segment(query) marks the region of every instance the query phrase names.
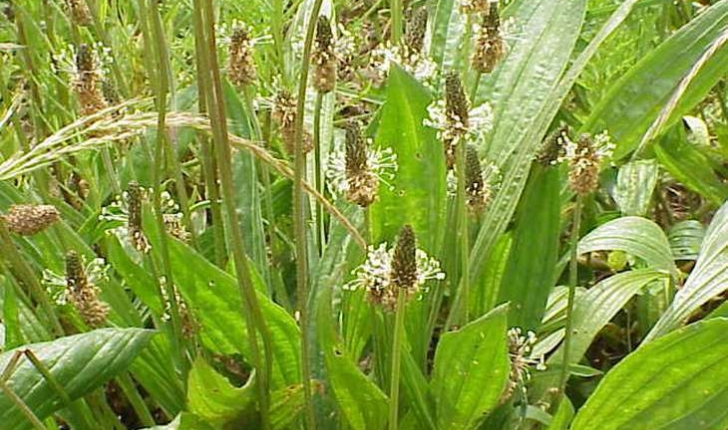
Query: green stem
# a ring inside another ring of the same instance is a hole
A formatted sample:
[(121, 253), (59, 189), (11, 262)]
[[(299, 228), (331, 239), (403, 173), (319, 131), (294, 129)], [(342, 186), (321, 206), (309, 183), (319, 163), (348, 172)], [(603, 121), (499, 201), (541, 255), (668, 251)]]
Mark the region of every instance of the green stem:
[(469, 320), (469, 237), (467, 205), (466, 186), (466, 148), (464, 140), (457, 145), (457, 158), (456, 158), (458, 182), (458, 225), (459, 229), (458, 233), (458, 237), (460, 244), (461, 273), (460, 278), (460, 285), (458, 291), (462, 309), (464, 316), (463, 322), (466, 324)]
[[(210, 207), (213, 236), (214, 261), (218, 267), (224, 267), (226, 258), (225, 236), (218, 181), (214, 149), (209, 139), (204, 133), (200, 132), (198, 136), (200, 141), (202, 168), (206, 190), (206, 196), (210, 203)], [(196, 79), (198, 90), (198, 109), (201, 114), (206, 115), (208, 111), (207, 104), (207, 89), (202, 73), (196, 73)], [(195, 37), (195, 46), (196, 52), (204, 52), (206, 45), (203, 37)], [(197, 70), (205, 70), (203, 56), (197, 54), (195, 57)], [(200, 13), (193, 13), (194, 28), (201, 28)]]
[[(229, 143), (220, 69), (216, 52), (214, 12), (212, 0), (194, 0), (195, 23), (200, 25), (195, 28), (195, 36), (205, 41), (205, 50), (196, 54), (204, 57), (198, 74), (202, 74), (212, 127), (224, 206), (230, 233), (230, 243), (235, 264), (235, 270), (242, 302), (242, 312), (246, 320), (248, 333), (248, 340), (252, 363), (256, 370), (256, 384), (262, 428), (267, 429), (271, 427), (269, 382), (272, 371), (273, 351), (270, 331), (263, 317), (258, 297), (253, 285), (241, 227), (238, 218), (235, 202), (235, 185), (233, 181), (231, 147)], [(264, 351), (261, 355), (257, 334), (261, 336)]]
[(396, 430), (398, 426), (399, 394), (402, 348), (402, 344), (405, 333), (404, 326), (406, 307), (406, 295), (404, 291), (398, 291), (397, 303), (395, 313), (395, 321), (392, 351), (392, 363), (390, 375), (390, 389), (389, 430)]
[(566, 314), (566, 321), (564, 343), (564, 349), (562, 365), (560, 377), (560, 386), (559, 395), (563, 396), (565, 392), (566, 386), (569, 376), (570, 351), (573, 332), (573, 313), (577, 280), (578, 260), (578, 246), (580, 227), (582, 204), (581, 196), (577, 196), (573, 214), (571, 237), (570, 270), (569, 275), (569, 285)]
[(293, 199), (294, 230), (296, 241), (297, 283), (298, 308), (300, 315), (301, 337), (301, 355), (302, 379), (307, 415), (307, 427), (311, 430), (316, 428), (315, 408), (312, 400), (311, 385), (311, 370), (309, 357), (310, 331), (308, 304), (308, 266), (306, 224), (305, 201), (303, 182), (305, 171), (305, 155), (303, 151), (303, 127), (305, 111), (306, 93), (312, 47), (318, 17), (320, 13), (323, 1), (315, 0), (310, 15), (303, 49), (298, 87), (297, 110), (295, 124), (295, 161)]
[(403, 32), (402, 15), (402, 0), (390, 0), (391, 27), (392, 46), (398, 46), (402, 37)]
[[(314, 114), (314, 134), (313, 138), (315, 151), (314, 155), (315, 187), (320, 194), (324, 196), (324, 186), (322, 174), (322, 158), (323, 156), (321, 146), (321, 115), (324, 94), (318, 93), (315, 101)], [(325, 230), (325, 226), (323, 216), (323, 210), (321, 205), (316, 205), (316, 219), (318, 247), (319, 255), (323, 255), (323, 251), (326, 243)]]
[(184, 343), (181, 319), (175, 292), (172, 268), (165, 229), (161, 199), (165, 161), (165, 151), (168, 146), (168, 139), (166, 126), (167, 104), (167, 98), (169, 86), (169, 76), (168, 63), (165, 57), (166, 49), (161, 19), (158, 8), (158, 2), (150, 0), (147, 17), (150, 23), (151, 34), (148, 34), (154, 43), (153, 50), (158, 64), (156, 80), (156, 107), (158, 112), (157, 121), (157, 132), (154, 156), (155, 164), (153, 171), (153, 203), (157, 228), (159, 232), (159, 253), (162, 259), (162, 269), (165, 281), (164, 286), (166, 294), (170, 304), (170, 312), (173, 334), (173, 347), (178, 366), (185, 380), (188, 367), (183, 349)]

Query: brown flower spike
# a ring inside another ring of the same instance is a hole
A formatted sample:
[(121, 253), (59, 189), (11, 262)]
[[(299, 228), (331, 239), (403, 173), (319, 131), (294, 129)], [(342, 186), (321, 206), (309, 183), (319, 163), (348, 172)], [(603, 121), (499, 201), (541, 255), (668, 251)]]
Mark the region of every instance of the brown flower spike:
[(132, 245), (137, 250), (143, 253), (147, 253), (151, 248), (147, 238), (143, 233), (142, 224), (142, 190), (137, 182), (130, 182), (127, 189), (128, 201), (128, 214), (127, 227)]
[(86, 0), (67, 0), (67, 5), (71, 20), (74, 24), (80, 26), (84, 26), (89, 25), (92, 21), (91, 13)]
[(411, 12), (411, 16), (406, 25), (405, 38), (405, 46), (409, 55), (419, 54), (422, 52), (427, 28), (428, 13), (426, 7), (421, 7)]
[(447, 125), (447, 129), (444, 134), (443, 140), (446, 162), (448, 169), (453, 169), (455, 162), (455, 146), (458, 142), (467, 132), (469, 125), (469, 102), (463, 88), (459, 75), (455, 72), (451, 72), (447, 74), (445, 84), (445, 110)]
[(91, 327), (98, 327), (104, 324), (109, 311), (108, 305), (98, 299), (99, 289), (89, 281), (79, 256), (75, 251), (69, 251), (66, 257), (66, 299), (77, 311), (87, 325)]
[(392, 260), (392, 264), (391, 281), (393, 286), (401, 288), (408, 291), (413, 289), (417, 281), (416, 241), (413, 229), (410, 225), (405, 225), (401, 230)]
[(2, 216), (3, 219), (10, 231), (17, 234), (27, 236), (36, 234), (44, 230), (59, 220), (59, 212), (53, 205), (38, 205), (22, 204), (20, 205), (12, 205), (7, 214)]
[(106, 107), (106, 102), (101, 90), (102, 85), (101, 80), (101, 75), (98, 69), (96, 59), (93, 51), (89, 45), (85, 44), (81, 44), (76, 55), (76, 76), (73, 85), (75, 91), (78, 98), (82, 115), (91, 115)]
[(505, 53), (505, 42), (502, 35), (500, 19), (497, 2), (491, 2), (489, 9), (489, 13), (483, 17), (483, 21), (477, 32), (471, 62), (474, 69), (481, 73), (491, 73), (502, 59)]
[(257, 73), (252, 48), (252, 42), (248, 31), (241, 26), (234, 27), (229, 48), (229, 56), (227, 68), (228, 76), (233, 84), (238, 87), (242, 87), (253, 84), (257, 79)]
[(480, 213), (490, 200), (490, 191), (484, 178), (480, 160), (475, 146), (471, 145), (466, 146), (465, 178), (466, 182), (465, 189), (466, 193), (467, 205), (470, 211), (475, 214)]
[[(276, 97), (275, 104), (272, 114), (273, 118), (279, 125), (281, 136), (286, 152), (290, 155), (295, 154), (295, 125), (297, 113), (297, 108), (296, 103), (291, 94), (285, 90), (281, 90)], [(313, 148), (312, 136), (305, 130), (303, 132), (303, 154), (310, 152)]]
[(347, 190), (345, 196), (347, 200), (362, 207), (366, 207), (373, 203), (376, 198), (378, 183), (378, 179), (375, 174), (371, 171), (367, 158), (367, 147), (366, 142), (361, 135), (358, 125), (353, 122), (346, 127), (346, 151), (345, 155)]
[(593, 142), (590, 134), (582, 134), (576, 143), (572, 153), (569, 157), (569, 170), (568, 179), (569, 187), (577, 194), (581, 196), (585, 196), (596, 190), (598, 186), (599, 176), (599, 170), (602, 157)]
[(318, 17), (316, 29), (316, 36), (311, 58), (314, 67), (313, 72), (313, 86), (321, 94), (329, 93), (335, 88), (337, 72), (337, 59), (335, 54), (333, 34), (331, 30), (331, 25), (329, 19), (322, 15)]

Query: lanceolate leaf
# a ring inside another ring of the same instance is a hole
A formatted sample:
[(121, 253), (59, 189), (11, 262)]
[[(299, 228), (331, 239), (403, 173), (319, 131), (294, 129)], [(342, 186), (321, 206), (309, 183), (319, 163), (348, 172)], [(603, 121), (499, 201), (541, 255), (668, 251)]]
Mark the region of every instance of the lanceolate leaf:
[(675, 274), (676, 270), (667, 237), (660, 227), (652, 221), (642, 217), (622, 217), (604, 224), (592, 231), (579, 241), (578, 252), (581, 254), (596, 251), (619, 250), (643, 259), (651, 267)]
[(679, 290), (670, 306), (647, 336), (646, 341), (662, 336), (680, 325), (694, 312), (712, 298), (728, 289), (728, 204), (724, 204), (715, 216), (706, 234), (696, 265), (684, 286)]
[(728, 378), (728, 343), (725, 336), (728, 331), (728, 320), (722, 318), (696, 323), (647, 344), (628, 356), (609, 372), (576, 416), (571, 430), (590, 430), (597, 427), (601, 430), (660, 430), (707, 429), (721, 430), (728, 426), (728, 386), (725, 382)]
[[(31, 350), (73, 401), (100, 387), (104, 383), (126, 369), (149, 341), (154, 332), (140, 329), (102, 329), (82, 334), (64, 337), (51, 342), (27, 345), (21, 349), (8, 351), (0, 355), (0, 369), (6, 369), (14, 353), (26, 349)], [(38, 418), (43, 419), (64, 406), (59, 396), (30, 361), (23, 356), (18, 367), (7, 382), (9, 388), (33, 411)], [(31, 425), (24, 416), (4, 394), (0, 393), (0, 428), (16, 430), (30, 429)]]
[[(615, 158), (622, 158), (636, 148), (641, 138), (656, 118), (664, 105), (698, 59), (720, 34), (728, 23), (728, 1), (722, 0), (705, 11), (671, 37), (636, 65), (615, 84), (604, 99), (594, 110), (585, 125), (583, 129), (597, 133), (607, 129), (618, 145), (614, 154)], [(665, 126), (668, 126), (702, 99), (718, 80), (724, 76), (728, 63), (728, 49), (723, 48), (700, 70)]]
[(331, 290), (322, 291), (318, 299), (318, 303), (316, 319), (318, 323), (318, 336), (323, 346), (322, 351), (326, 367), (327, 381), (329, 385), (327, 389), (335, 399), (344, 418), (350, 427), (357, 430), (378, 430), (383, 428), (386, 423), (387, 409), (387, 397), (376, 385), (361, 372), (353, 360), (345, 351), (343, 346), (337, 341), (335, 332), (331, 326)]
[[(565, 96), (573, 82), (567, 82), (564, 90), (555, 91), (560, 78), (569, 60), (580, 31), (586, 4), (584, 0), (543, 0), (513, 3), (516, 10), (509, 11), (522, 31), (507, 57), (499, 68), (502, 72), (494, 75), (494, 81), (483, 86), (483, 94), (490, 94), (495, 112), (495, 122), (490, 142), (495, 142), (483, 149), (488, 157), (503, 167), (503, 184), (497, 192), (486, 214), (471, 253), (471, 284), (476, 282), (483, 273), (480, 264), (507, 226), (516, 206), (526, 181), (529, 167), (549, 124), (557, 112), (561, 97)], [(580, 69), (584, 63), (578, 63)]]
[(392, 189), (382, 185), (379, 190), (379, 201), (370, 207), (372, 218), (372, 230), (375, 243), (387, 240), (391, 241), (404, 224), (411, 224), (423, 248), (432, 253), (443, 236), (444, 212), (446, 197), (445, 166), (442, 145), (436, 141), (434, 130), (423, 126), (423, 121), (427, 115), (427, 106), (432, 100), (426, 88), (398, 66), (392, 65), (387, 82), (386, 96), (376, 137), (376, 144), (381, 147), (391, 147), (397, 157), (398, 171), (392, 183)]
[(506, 339), (507, 321), (507, 306), (504, 305), (454, 332), (443, 335), (437, 347), (431, 384), (436, 406), (438, 429), (469, 429), (476, 428), (485, 415), (496, 407), (507, 382), (510, 366)]
[[(168, 244), (171, 263), (174, 270), (175, 282), (195, 317), (201, 324), (201, 337), (206, 346), (215, 353), (228, 355), (239, 353), (250, 359), (245, 321), (237, 281), (229, 274), (215, 266), (202, 256), (181, 242), (170, 240)], [(274, 389), (300, 382), (299, 340), (299, 330), (292, 316), (272, 301), (263, 291), (262, 279), (251, 269), (263, 317), (271, 333), (274, 354), (272, 381)]]
[(500, 303), (509, 302), (509, 326), (517, 326), (527, 330), (535, 331), (540, 324), (549, 294), (552, 288), (550, 281), (553, 277), (557, 260), (560, 229), (560, 185), (558, 169), (537, 165), (533, 168), (516, 216), (513, 241), (506, 270), (501, 283), (499, 298)]

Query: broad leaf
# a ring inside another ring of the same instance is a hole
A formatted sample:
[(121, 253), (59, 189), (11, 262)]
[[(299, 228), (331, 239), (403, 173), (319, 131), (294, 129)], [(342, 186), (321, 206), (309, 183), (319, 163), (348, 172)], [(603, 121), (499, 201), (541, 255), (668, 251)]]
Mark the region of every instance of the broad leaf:
[[(62, 387), (71, 400), (77, 399), (99, 388), (103, 383), (117, 375), (126, 369), (150, 340), (154, 332), (140, 329), (101, 329), (86, 333), (65, 337), (49, 342), (26, 345), (19, 349), (8, 351), (0, 355), (0, 369), (5, 370), (14, 354), (27, 349), (33, 352), (54, 378)], [(27, 358), (23, 357), (7, 383), (8, 387), (42, 420), (64, 406), (58, 393), (54, 391), (42, 375)], [(4, 394), (0, 394), (0, 424), (3, 429), (24, 430), (32, 427), (23, 414)]]
[(442, 145), (436, 141), (434, 130), (423, 126), (423, 121), (427, 116), (427, 106), (432, 101), (428, 90), (400, 67), (394, 65), (390, 68), (386, 91), (386, 100), (381, 112), (381, 118), (376, 137), (376, 144), (381, 147), (391, 147), (397, 157), (398, 169), (391, 188), (380, 185), (378, 201), (370, 207), (372, 218), (372, 231), (375, 243), (393, 239), (404, 224), (411, 224), (420, 241), (422, 248), (433, 252), (443, 236), (444, 211), (446, 199), (445, 166)]
[(705, 235), (705, 229), (699, 221), (693, 220), (689, 220), (676, 223), (671, 227), (668, 236), (672, 252), (676, 260), (696, 260), (700, 251), (701, 245)]
[(431, 386), (436, 405), (438, 429), (475, 429), (485, 416), (496, 407), (505, 388), (509, 373), (510, 367), (506, 337), (508, 308), (504, 305), (454, 332), (444, 334), (441, 338), (436, 351)]
[(728, 289), (728, 202), (715, 215), (706, 233), (697, 262), (686, 283), (676, 294), (672, 303), (648, 335), (645, 342), (665, 334), (679, 326), (692, 314), (708, 301)]
[(675, 274), (676, 270), (671, 253), (669, 242), (665, 234), (657, 224), (645, 218), (637, 217), (622, 217), (606, 223), (592, 231), (580, 240), (578, 247), (579, 254), (596, 251), (617, 250), (626, 252), (642, 259), (651, 267)]
[(728, 331), (728, 319), (715, 319), (697, 323), (674, 332), (643, 346), (628, 356), (609, 372), (576, 416), (571, 429), (576, 430), (594, 429), (596, 425), (601, 430), (656, 430), (711, 429), (720, 430), (728, 427), (728, 387), (725, 383), (728, 378), (728, 343), (725, 336)]

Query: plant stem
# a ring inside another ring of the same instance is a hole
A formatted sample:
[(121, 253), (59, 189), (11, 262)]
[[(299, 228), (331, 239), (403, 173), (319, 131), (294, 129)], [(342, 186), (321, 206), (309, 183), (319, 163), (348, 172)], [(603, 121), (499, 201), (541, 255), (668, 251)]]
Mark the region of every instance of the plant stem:
[(457, 197), (458, 201), (458, 226), (459, 228), (458, 237), (460, 244), (461, 264), (460, 285), (458, 289), (458, 294), (460, 301), (460, 305), (464, 316), (462, 321), (466, 324), (469, 320), (469, 238), (466, 187), (466, 149), (465, 142), (461, 141), (457, 146), (456, 160), (458, 181)]
[(406, 295), (404, 291), (398, 291), (397, 303), (395, 313), (395, 322), (392, 349), (392, 363), (390, 375), (390, 389), (389, 430), (396, 430), (398, 426), (399, 394), (402, 347), (402, 343), (404, 335), (404, 326), (406, 307)]
[[(220, 178), (224, 206), (230, 231), (230, 242), (235, 265), (235, 269), (242, 302), (242, 312), (245, 317), (252, 362), (257, 371), (256, 384), (262, 428), (267, 429), (271, 427), (270, 418), (270, 399), (269, 388), (273, 357), (271, 334), (263, 317), (256, 291), (253, 286), (241, 228), (235, 206), (235, 185), (233, 181), (231, 158), (231, 148), (228, 136), (226, 117), (220, 72), (216, 51), (214, 13), (212, 0), (194, 0), (194, 13), (200, 15), (195, 18), (195, 22), (200, 25), (194, 29), (197, 37), (205, 41), (205, 50), (196, 54), (203, 57), (202, 68), (197, 71), (203, 78), (214, 138), (216, 155)], [(264, 351), (261, 355), (258, 340), (258, 332), (261, 336)]]
[(392, 46), (398, 46), (400, 42), (402, 35), (403, 30), (402, 17), (402, 4), (401, 0), (390, 0), (390, 6), (391, 22), (392, 26), (391, 30), (392, 42)]
[(310, 14), (304, 43), (298, 88), (297, 110), (295, 124), (295, 168), (293, 196), (294, 200), (293, 209), (296, 244), (298, 309), (300, 314), (302, 379), (307, 415), (307, 427), (311, 430), (316, 429), (316, 422), (315, 411), (311, 391), (311, 372), (309, 356), (310, 330), (308, 306), (308, 258), (307, 253), (305, 199), (303, 188), (303, 180), (305, 172), (305, 156), (303, 152), (303, 127), (305, 111), (306, 91), (312, 46), (318, 17), (322, 6), (322, 0), (315, 0)]
[[(324, 186), (322, 174), (322, 163), (321, 136), (321, 113), (324, 94), (318, 93), (315, 101), (314, 114), (314, 134), (313, 138), (314, 144), (314, 157), (315, 187), (320, 194), (324, 196)], [(316, 237), (318, 241), (318, 249), (319, 255), (323, 255), (323, 251), (326, 243), (325, 228), (323, 217), (323, 211), (320, 205), (316, 205), (316, 220), (317, 232)]]
[(560, 397), (564, 395), (569, 375), (570, 352), (573, 328), (573, 313), (577, 280), (578, 260), (578, 246), (580, 227), (582, 204), (581, 196), (577, 196), (574, 209), (573, 216), (571, 236), (571, 246), (570, 265), (569, 280), (564, 343), (564, 351), (560, 378), (559, 393)]
[(161, 200), (165, 154), (168, 144), (168, 139), (166, 125), (166, 108), (169, 85), (169, 75), (168, 64), (165, 58), (166, 48), (161, 19), (156, 1), (151, 0), (147, 9), (151, 32), (148, 36), (154, 41), (153, 51), (156, 55), (158, 65), (156, 78), (157, 82), (156, 93), (156, 105), (158, 113), (157, 122), (157, 131), (154, 158), (155, 164), (153, 171), (153, 203), (157, 228), (159, 232), (159, 249), (162, 260), (162, 269), (165, 281), (163, 286), (170, 304), (170, 312), (173, 334), (173, 348), (179, 369), (186, 380), (188, 366), (185, 358), (181, 319), (176, 298), (174, 283), (163, 215)]

